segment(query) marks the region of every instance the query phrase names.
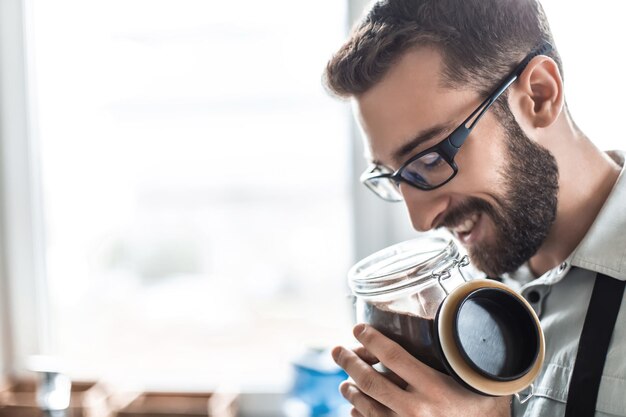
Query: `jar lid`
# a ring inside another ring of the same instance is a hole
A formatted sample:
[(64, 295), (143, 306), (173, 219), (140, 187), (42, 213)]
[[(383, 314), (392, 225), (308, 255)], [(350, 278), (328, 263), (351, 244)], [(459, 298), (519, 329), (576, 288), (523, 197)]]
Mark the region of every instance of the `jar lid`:
[(348, 273), (349, 286), (354, 294), (359, 296), (378, 295), (398, 290), (425, 282), (433, 278), (433, 273), (443, 271), (453, 266), (458, 259), (459, 255), (458, 248), (452, 240), (441, 236), (428, 234), (418, 238), (396, 244), (383, 249), (361, 260), (350, 269)]

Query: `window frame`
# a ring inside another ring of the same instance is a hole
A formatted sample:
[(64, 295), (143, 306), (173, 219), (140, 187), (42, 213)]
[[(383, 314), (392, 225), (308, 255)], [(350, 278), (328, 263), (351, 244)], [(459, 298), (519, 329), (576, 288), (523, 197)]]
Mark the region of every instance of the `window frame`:
[(32, 128), (33, 108), (30, 101), (28, 41), (27, 27), (29, 4), (27, 0), (7, 0), (0, 2), (0, 99), (0, 194), (1, 203), (0, 208), (0, 312), (1, 347), (1, 374), (21, 374), (28, 366), (28, 358), (32, 355), (51, 353), (46, 283), (44, 273), (44, 241), (42, 207), (38, 156), (36, 152), (36, 133)]

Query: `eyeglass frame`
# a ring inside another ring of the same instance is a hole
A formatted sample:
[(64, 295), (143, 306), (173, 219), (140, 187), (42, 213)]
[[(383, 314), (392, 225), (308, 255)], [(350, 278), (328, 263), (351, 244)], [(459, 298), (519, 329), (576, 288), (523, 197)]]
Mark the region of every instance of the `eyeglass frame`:
[[(494, 103), (506, 90), (511, 85), (516, 81), (534, 57), (548, 53), (554, 48), (547, 40), (531, 51), (520, 63), (465, 120), (451, 133), (441, 141), (410, 158), (405, 162), (394, 172), (389, 173), (373, 172), (380, 169), (380, 165), (374, 163), (360, 176), (360, 181), (378, 196), (386, 201), (399, 202), (403, 200), (390, 200), (381, 196), (368, 182), (377, 179), (388, 179), (392, 181), (398, 186), (400, 182), (404, 182), (423, 191), (430, 191), (443, 186), (453, 179), (458, 174), (458, 167), (454, 160), (456, 155), (477, 123)], [(425, 187), (402, 177), (402, 173), (410, 164), (424, 156), (434, 152), (438, 153), (452, 169), (453, 173), (446, 181), (431, 187)]]

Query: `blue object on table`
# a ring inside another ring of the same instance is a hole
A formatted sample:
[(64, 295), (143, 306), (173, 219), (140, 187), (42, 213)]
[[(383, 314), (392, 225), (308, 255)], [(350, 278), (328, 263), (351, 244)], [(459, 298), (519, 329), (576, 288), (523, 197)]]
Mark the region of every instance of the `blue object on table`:
[[(286, 412), (289, 417), (299, 416), (320, 417), (348, 416), (351, 406), (340, 394), (338, 388), (341, 382), (347, 379), (348, 375), (333, 362), (329, 349), (308, 349), (305, 353), (292, 362), (294, 377), (292, 385), (286, 404)], [(294, 403), (299, 403), (299, 407), (294, 407)]]

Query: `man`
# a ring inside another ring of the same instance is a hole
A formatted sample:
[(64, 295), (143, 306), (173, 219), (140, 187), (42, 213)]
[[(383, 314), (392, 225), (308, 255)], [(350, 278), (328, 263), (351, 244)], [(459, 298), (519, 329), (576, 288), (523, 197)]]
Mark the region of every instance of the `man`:
[[(546, 361), (535, 383), (535, 395), (525, 404), (513, 399), (482, 396), (466, 390), (447, 376), (426, 366), (371, 327), (359, 323), (353, 330), (361, 346), (355, 349), (335, 348), (332, 355), (351, 377), (339, 390), (353, 405), (353, 416), (506, 416), (511, 415), (544, 416), (574, 415), (586, 407), (577, 405), (577, 400), (591, 404), (591, 416), (626, 415), (626, 308), (620, 309), (626, 272), (626, 176), (623, 172), (624, 154), (604, 153), (597, 149), (572, 120), (565, 103), (562, 65), (543, 10), (535, 0), (389, 0), (377, 2), (326, 66), (325, 82), (332, 94), (352, 100), (372, 164), (361, 180), (380, 197), (390, 201), (403, 201), (416, 231), (447, 227), (466, 248), (474, 265), (491, 277), (513, 278), (540, 317), (546, 338)], [(609, 289), (599, 289), (594, 301), (602, 310), (605, 298), (614, 298), (615, 313), (613, 319), (587, 317), (589, 329), (581, 336), (590, 303), (596, 282), (608, 282)], [(386, 378), (371, 366), (379, 361), (396, 374), (396, 378)], [(604, 354), (595, 352), (594, 338), (607, 338)], [(586, 379), (585, 365), (593, 363), (598, 377)], [(579, 348), (584, 337), (591, 340), (591, 350)], [(614, 328), (603, 323), (618, 320)]]

